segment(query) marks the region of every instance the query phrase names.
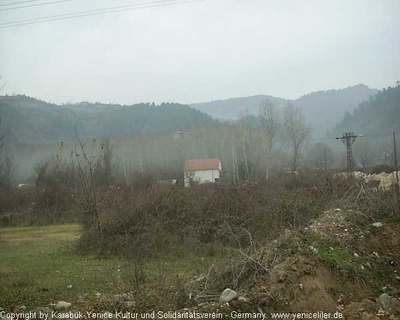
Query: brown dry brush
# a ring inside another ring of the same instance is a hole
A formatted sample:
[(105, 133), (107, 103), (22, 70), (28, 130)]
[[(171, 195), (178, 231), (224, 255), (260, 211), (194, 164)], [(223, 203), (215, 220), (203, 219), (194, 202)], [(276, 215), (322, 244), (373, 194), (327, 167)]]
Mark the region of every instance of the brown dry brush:
[[(261, 242), (275, 238), (282, 229), (289, 228), (294, 229), (304, 225), (317, 216), (325, 206), (331, 193), (326, 187), (324, 181), (320, 181), (312, 187), (289, 191), (275, 183), (246, 183), (235, 186), (203, 185), (191, 188), (155, 187), (148, 190), (134, 193), (127, 190), (114, 194), (114, 198), (99, 213), (102, 226), (102, 243), (97, 248), (104, 252), (117, 252), (134, 257), (145, 256), (152, 256), (176, 251), (191, 252), (201, 251), (206, 248), (215, 247), (221, 248), (229, 246), (236, 248), (240, 242), (242, 249), (251, 245), (249, 235)], [(82, 245), (96, 247), (90, 240), (90, 234), (83, 233)]]
[(394, 186), (388, 189), (379, 188), (377, 183), (366, 182), (362, 179), (355, 179), (353, 180), (347, 181), (342, 186), (341, 192), (333, 200), (336, 205), (344, 209), (350, 209), (359, 211), (365, 213), (375, 214), (382, 210), (396, 212), (396, 191)]
[[(96, 218), (96, 212), (101, 206), (106, 204), (108, 196), (114, 191), (109, 187), (113, 184), (112, 165), (112, 147), (108, 141), (102, 144), (101, 155), (97, 157), (87, 153), (82, 142), (78, 141), (81, 150), (75, 150), (68, 159), (57, 154), (36, 164), (34, 168), (34, 175), (30, 180), (30, 184), (9, 192), (0, 191), (0, 224), (5, 225), (28, 224), (48, 224), (80, 221), (87, 229), (95, 229), (102, 225)], [(2, 215), (7, 215), (3, 220)]]
[(204, 296), (208, 296), (212, 293), (217, 293), (227, 286), (234, 289), (241, 287), (245, 283), (256, 283), (259, 279), (267, 276), (272, 268), (276, 261), (276, 252), (272, 255), (270, 250), (267, 250), (267, 247), (254, 240), (250, 232), (247, 232), (249, 239), (249, 245), (244, 247), (238, 242), (239, 248), (228, 248), (231, 251), (232, 257), (226, 260), (219, 265), (210, 268), (203, 282), (203, 286), (195, 298), (200, 301)]
[(92, 153), (87, 152), (83, 143), (76, 134), (76, 138), (80, 148), (79, 153), (75, 150), (76, 156), (76, 161), (74, 162), (75, 173), (76, 191), (74, 196), (75, 202), (78, 206), (81, 214), (84, 231), (86, 236), (86, 242), (90, 236), (91, 242), (98, 245), (104, 240), (103, 233), (103, 223), (101, 222), (99, 210), (108, 204), (110, 196), (115, 190), (111, 185), (113, 181), (112, 172), (112, 168), (113, 148), (108, 139), (101, 144), (102, 156), (98, 157), (94, 156), (94, 148), (96, 143), (96, 139), (92, 139)]
[[(295, 234), (286, 230), (282, 237), (282, 228), (279, 236), (274, 241), (258, 242), (253, 239), (253, 234), (248, 231), (249, 245), (243, 247), (240, 242), (238, 248), (231, 248), (232, 256), (209, 270), (204, 280), (198, 286), (197, 290), (198, 294), (197, 299), (217, 293), (227, 287), (238, 289), (245, 287), (251, 287), (267, 277), (274, 266), (282, 261), (292, 253), (296, 252), (296, 248), (300, 246), (302, 242)], [(357, 181), (344, 179), (334, 179), (327, 189), (331, 196), (327, 197), (323, 190), (315, 186), (311, 190), (315, 196), (319, 195), (328, 202), (326, 208), (337, 208), (353, 210), (357, 219), (362, 219), (362, 223), (367, 224), (388, 216), (392, 218), (396, 215), (396, 204), (393, 194), (393, 190), (385, 190), (368, 187), (362, 180)], [(291, 218), (295, 219), (300, 211), (288, 200), (288, 204), (284, 208), (292, 208)], [(304, 220), (299, 220), (298, 227), (307, 225), (310, 221), (305, 218), (314, 219), (313, 215), (303, 215)], [(310, 209), (312, 203), (303, 202), (309, 198), (305, 197), (301, 199), (304, 205)], [(285, 225), (293, 227), (289, 219)], [(302, 194), (301, 190), (296, 194)]]
[(7, 193), (0, 192), (0, 208), (5, 210), (6, 213), (12, 213), (12, 218), (7, 225), (28, 224), (47, 224), (60, 223), (70, 221), (77, 221), (78, 218), (73, 209), (72, 202), (72, 191), (69, 184), (70, 178), (70, 169), (58, 157), (54, 156), (37, 164), (34, 168), (35, 174), (30, 183), (22, 187)]

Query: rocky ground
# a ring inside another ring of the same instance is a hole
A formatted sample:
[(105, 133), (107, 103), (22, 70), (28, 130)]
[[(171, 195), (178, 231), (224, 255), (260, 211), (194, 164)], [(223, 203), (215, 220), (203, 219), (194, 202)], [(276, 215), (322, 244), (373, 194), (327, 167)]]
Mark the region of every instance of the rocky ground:
[[(355, 178), (359, 179), (363, 179), (365, 182), (370, 184), (383, 189), (388, 189), (393, 186), (396, 180), (396, 172), (388, 173), (384, 172), (373, 174), (367, 174), (359, 171), (355, 171), (353, 174)], [(340, 173), (336, 176), (346, 177), (348, 173)], [(398, 173), (400, 176), (400, 171)]]

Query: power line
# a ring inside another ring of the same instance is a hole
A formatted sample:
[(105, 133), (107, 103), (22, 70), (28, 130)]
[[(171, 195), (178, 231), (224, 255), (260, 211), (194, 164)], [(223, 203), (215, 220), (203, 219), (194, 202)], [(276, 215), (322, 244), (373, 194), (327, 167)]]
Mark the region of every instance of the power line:
[(62, 14), (32, 19), (28, 19), (16, 21), (5, 23), (0, 24), (0, 29), (40, 23), (62, 20), (78, 18), (97, 15), (111, 13), (126, 11), (131, 10), (136, 10), (146, 8), (150, 8), (166, 6), (184, 4), (190, 3), (201, 2), (205, 0), (191, 0), (187, 1), (169, 0), (165, 1), (157, 1), (144, 3), (140, 3), (129, 5), (122, 6), (112, 7), (101, 9), (88, 10), (84, 11), (67, 14)]
[(14, 2), (12, 3), (0, 4), (0, 7), (5, 6), (14, 5), (18, 4), (29, 3), (34, 2), (41, 1), (43, 0), (28, 0), (24, 1)]
[(59, 1), (54, 1), (50, 2), (40, 3), (27, 5), (16, 7), (7, 8), (3, 9), (0, 9), (0, 13), (2, 11), (7, 11), (21, 9), (31, 7), (41, 6), (45, 5), (54, 4), (60, 3), (74, 1), (72, 0), (57, 0)]
[[(128, 7), (144, 5), (149, 4), (160, 3), (164, 2), (164, 1), (153, 1), (155, 2), (142, 2), (129, 5), (119, 6), (100, 9), (84, 10), (86, 11), (75, 12), (63, 14), (59, 14), (55, 15), (36, 18), (28, 19), (21, 20), (4, 23), (1, 23), (0, 26), (11, 24), (16, 24), (28, 22), (34, 22), (40, 20), (50, 19), (69, 16), (78, 15), (82, 14), (99, 12), (111, 10), (128, 8)], [(164, 0), (166, 1), (165, 2), (175, 1), (177, 0)]]

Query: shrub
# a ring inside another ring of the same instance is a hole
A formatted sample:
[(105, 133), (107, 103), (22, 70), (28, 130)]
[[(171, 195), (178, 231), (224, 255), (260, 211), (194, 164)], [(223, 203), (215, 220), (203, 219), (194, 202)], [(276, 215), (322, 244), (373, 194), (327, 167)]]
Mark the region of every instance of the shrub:
[(294, 191), (287, 191), (283, 183), (279, 184), (275, 181), (268, 181), (264, 183), (247, 182), (234, 186), (225, 186), (213, 184), (201, 185), (190, 188), (157, 187), (137, 192), (128, 189), (115, 193), (113, 198), (100, 213), (103, 240), (97, 246), (90, 231), (84, 232), (81, 242), (83, 248), (95, 248), (105, 252), (118, 252), (132, 257), (157, 255), (175, 251), (201, 251), (207, 247), (248, 246), (249, 234), (260, 240), (273, 238), (284, 228), (296, 228), (304, 225), (317, 216), (325, 206), (331, 191), (326, 188), (324, 179), (320, 179), (313, 187), (298, 189)]

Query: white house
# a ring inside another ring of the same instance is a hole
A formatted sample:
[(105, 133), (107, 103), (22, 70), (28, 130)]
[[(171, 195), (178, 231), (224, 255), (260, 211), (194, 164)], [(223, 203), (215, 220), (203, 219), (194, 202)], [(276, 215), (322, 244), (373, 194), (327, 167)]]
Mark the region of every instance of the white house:
[(213, 183), (221, 177), (222, 168), (220, 158), (204, 158), (202, 159), (197, 159), (185, 160), (184, 167), (184, 183), (186, 187), (196, 184), (209, 183)]

